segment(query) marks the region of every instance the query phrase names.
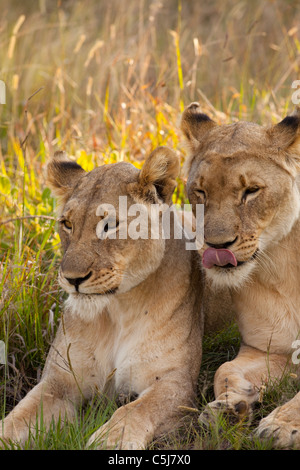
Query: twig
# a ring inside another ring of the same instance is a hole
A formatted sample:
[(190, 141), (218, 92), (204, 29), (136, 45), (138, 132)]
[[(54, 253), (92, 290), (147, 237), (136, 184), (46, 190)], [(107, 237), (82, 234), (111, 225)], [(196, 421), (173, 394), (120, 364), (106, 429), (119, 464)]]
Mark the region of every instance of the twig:
[(226, 376), (225, 381), (225, 386), (226, 394), (225, 392), (226, 404), (226, 409), (230, 408), (229, 407), (228, 402), (228, 379)]
[[(26, 101), (24, 107), (24, 111), (26, 118), (27, 116), (27, 109), (28, 103), (35, 95), (41, 91), (44, 87), (41, 87), (33, 93)], [(20, 141), (20, 145), (22, 152), (24, 149), (24, 145), (26, 142), (30, 132), (30, 129), (26, 134), (24, 139), (22, 140), (24, 141)]]
[(30, 100), (31, 100), (33, 96), (34, 96), (45, 87), (41, 87), (33, 93), (27, 100), (26, 103)]
[(184, 411), (195, 413), (199, 413), (199, 410), (195, 408), (181, 405), (179, 405), (178, 408)]
[(35, 215), (31, 216), (22, 216), (14, 218), (11, 218), (3, 221), (1, 222), (0, 220), (0, 225), (3, 225), (8, 223), (13, 222), (20, 220), (27, 219), (41, 218), (51, 220), (56, 220), (55, 217), (42, 215)]

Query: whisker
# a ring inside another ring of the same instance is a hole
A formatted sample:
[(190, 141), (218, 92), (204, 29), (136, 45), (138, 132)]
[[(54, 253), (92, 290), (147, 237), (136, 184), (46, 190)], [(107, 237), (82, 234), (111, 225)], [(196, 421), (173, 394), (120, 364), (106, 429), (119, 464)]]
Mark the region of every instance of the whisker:
[(277, 266), (276, 265), (267, 252), (268, 251), (259, 251), (256, 258), (259, 265), (263, 270), (263, 271), (271, 277), (276, 274), (277, 270)]

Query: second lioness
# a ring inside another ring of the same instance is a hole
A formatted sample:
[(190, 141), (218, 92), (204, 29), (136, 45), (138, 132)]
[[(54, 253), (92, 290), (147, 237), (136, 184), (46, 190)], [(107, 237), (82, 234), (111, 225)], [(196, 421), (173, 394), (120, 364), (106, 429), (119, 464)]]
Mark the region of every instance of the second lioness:
[[(187, 185), (189, 198), (194, 207), (200, 203), (205, 205), (204, 230), (205, 243), (200, 251), (206, 276), (210, 279), (215, 289), (226, 286), (230, 289), (242, 338), (242, 345), (237, 358), (220, 366), (215, 377), (215, 400), (202, 415), (203, 420), (209, 419), (211, 411), (226, 410), (241, 418), (251, 413), (252, 405), (259, 399), (261, 386), (280, 378), (291, 358), (294, 342), (300, 335), (300, 259), (299, 255), (300, 229), (300, 201), (298, 176), (300, 171), (300, 114), (299, 110), (275, 125), (266, 128), (254, 123), (240, 121), (227, 125), (220, 126), (200, 111), (199, 103), (193, 103), (183, 112), (182, 127), (191, 149), (188, 162), (189, 174)], [(279, 446), (300, 445), (300, 392), (294, 398), (275, 410), (260, 422), (258, 432), (259, 436), (274, 436)]]

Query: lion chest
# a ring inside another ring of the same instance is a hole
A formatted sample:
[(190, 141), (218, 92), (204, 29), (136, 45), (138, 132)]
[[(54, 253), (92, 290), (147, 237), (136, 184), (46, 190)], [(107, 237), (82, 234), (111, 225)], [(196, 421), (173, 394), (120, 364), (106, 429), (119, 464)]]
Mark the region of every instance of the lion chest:
[(299, 337), (300, 327), (300, 295), (296, 292), (292, 292), (288, 293), (280, 291), (280, 289), (267, 289), (262, 286), (254, 283), (250, 288), (244, 289), (244, 292), (239, 294), (235, 300), (239, 328), (244, 342), (248, 345), (264, 351), (267, 351), (275, 353), (288, 354), (292, 351), (292, 343)]
[(153, 380), (154, 371), (160, 369), (159, 358), (156, 357), (154, 344), (149, 339), (147, 333), (147, 328), (141, 326), (141, 328), (136, 328), (129, 332), (121, 332), (114, 347), (115, 352), (114, 361), (114, 365), (116, 370), (115, 375), (115, 388), (118, 393), (132, 394), (133, 392), (139, 394), (149, 386)]
[(139, 322), (135, 321), (128, 325), (112, 324), (109, 332), (106, 328), (105, 334), (98, 335), (102, 338), (98, 343), (95, 353), (98, 366), (98, 376), (100, 388), (104, 388), (106, 383), (110, 382), (117, 393), (129, 395), (134, 393), (139, 394), (153, 382), (153, 378), (157, 371), (161, 370), (161, 360), (156, 351), (156, 346), (155, 339), (150, 332), (153, 331), (152, 324), (144, 321)]

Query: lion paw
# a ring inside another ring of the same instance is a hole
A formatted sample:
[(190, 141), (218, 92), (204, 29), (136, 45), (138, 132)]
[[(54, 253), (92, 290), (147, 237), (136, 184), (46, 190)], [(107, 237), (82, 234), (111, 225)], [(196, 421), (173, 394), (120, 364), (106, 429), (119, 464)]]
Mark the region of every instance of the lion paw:
[(207, 426), (210, 424), (216, 424), (217, 418), (220, 414), (228, 416), (230, 421), (233, 424), (241, 421), (247, 419), (247, 421), (251, 421), (252, 417), (252, 409), (249, 405), (245, 400), (234, 401), (217, 399), (217, 400), (207, 404), (204, 410), (199, 417), (199, 422)]
[(256, 435), (260, 438), (265, 440), (270, 439), (274, 447), (285, 448), (300, 448), (300, 420), (295, 409), (291, 409), (287, 404), (277, 408), (266, 417), (262, 419), (256, 431)]
[(127, 439), (126, 433), (123, 427), (119, 429), (115, 428), (108, 433), (104, 425), (91, 436), (87, 444), (87, 448), (92, 446), (94, 449), (98, 449), (129, 450), (143, 450), (145, 447), (140, 441), (132, 437)]

